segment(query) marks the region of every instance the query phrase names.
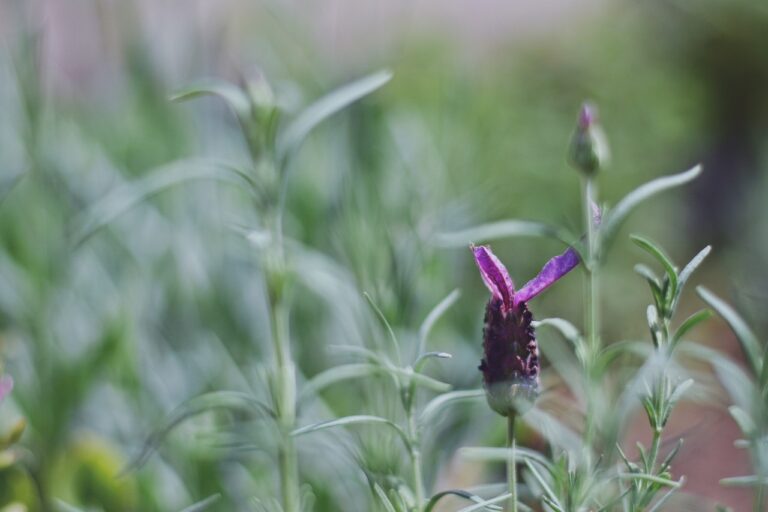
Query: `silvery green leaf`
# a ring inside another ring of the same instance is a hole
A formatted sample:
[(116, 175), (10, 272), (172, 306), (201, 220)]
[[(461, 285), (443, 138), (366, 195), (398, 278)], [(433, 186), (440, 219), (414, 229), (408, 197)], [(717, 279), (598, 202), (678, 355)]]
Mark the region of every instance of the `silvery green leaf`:
[(197, 396), (187, 401), (178, 407), (167, 416), (160, 425), (149, 437), (144, 444), (139, 454), (131, 460), (121, 472), (123, 474), (137, 469), (143, 465), (166, 437), (173, 429), (186, 420), (192, 417), (214, 409), (237, 409), (256, 413), (263, 416), (275, 416), (270, 407), (246, 393), (234, 391), (218, 391)]
[(353, 364), (347, 364), (334, 367), (319, 373), (311, 379), (302, 387), (299, 399), (300, 402), (308, 398), (317, 394), (327, 387), (336, 383), (346, 380), (371, 376), (381, 374), (383, 370), (382, 366), (368, 363), (357, 363)]
[(489, 505), (493, 505), (497, 503), (503, 502), (511, 497), (511, 493), (506, 493), (491, 499), (485, 500), (470, 506), (461, 509), (457, 512), (472, 512), (479, 511), (484, 509), (489, 510)]
[(669, 399), (670, 404), (673, 405), (680, 400), (685, 393), (694, 383), (694, 379), (687, 379), (675, 387), (673, 392), (670, 394)]
[(419, 417), (419, 422), (422, 426), (431, 423), (437, 414), (447, 405), (453, 402), (468, 400), (474, 400), (485, 396), (484, 390), (464, 390), (462, 391), (454, 391), (440, 395), (431, 400), (423, 409)]
[(377, 496), (381, 502), (387, 512), (397, 512), (397, 510), (378, 483), (374, 483), (374, 490)]
[(672, 304), (673, 309), (676, 307), (683, 289), (685, 285), (695, 270), (700, 266), (711, 251), (711, 246), (706, 246), (685, 266), (678, 276), (678, 288)]
[(242, 186), (242, 179), (231, 167), (195, 159), (175, 162), (159, 168), (151, 172), (147, 176), (120, 186), (92, 205), (75, 220), (72, 237), (74, 246), (79, 246), (100, 229), (106, 226), (119, 216), (153, 195), (178, 185), (194, 181), (207, 180), (219, 181)]
[(361, 424), (381, 424), (389, 427), (396, 431), (404, 442), (406, 447), (410, 446), (410, 441), (406, 433), (396, 424), (385, 418), (369, 415), (354, 415), (308, 425), (297, 429), (290, 433), (293, 436), (299, 436), (337, 427)]
[(434, 244), (443, 247), (465, 247), (472, 243), (477, 244), (493, 240), (514, 237), (539, 237), (556, 239), (567, 245), (572, 245), (577, 238), (564, 229), (536, 221), (512, 219), (484, 224), (454, 232), (436, 234), (434, 238)]
[(728, 408), (729, 412), (745, 436), (750, 436), (752, 435), (758, 430), (753, 420), (745, 410), (735, 405), (733, 405)]
[(445, 352), (429, 352), (425, 353), (422, 353), (416, 360), (414, 364), (414, 373), (421, 373), (424, 366), (429, 360), (434, 359), (452, 359), (452, 354)]
[(535, 467), (528, 458), (524, 462), (534, 479), (541, 488), (545, 496), (549, 499), (556, 510), (562, 510), (563, 508), (554, 492), (548, 483)]
[(393, 77), (391, 72), (384, 70), (366, 76), (343, 86), (327, 94), (310, 105), (297, 116), (285, 129), (280, 135), (277, 142), (278, 157), (282, 159), (297, 151), (300, 145), (313, 129), (324, 120), (358, 100), (370, 94), (388, 82)]
[(608, 212), (603, 215), (603, 221), (600, 232), (603, 245), (607, 248), (623, 223), (631, 212), (644, 201), (662, 192), (685, 184), (696, 178), (701, 172), (701, 166), (697, 165), (688, 171), (655, 179), (640, 186), (628, 194)]
[(184, 101), (206, 95), (211, 95), (220, 97), (228, 104), (239, 117), (243, 117), (247, 116), (250, 110), (250, 104), (247, 94), (240, 88), (228, 82), (217, 80), (208, 80), (179, 90), (170, 97), (170, 101)]
[[(440, 492), (436, 494), (430, 499), (423, 512), (431, 512), (437, 504), (439, 500), (447, 496), (455, 496), (477, 503), (482, 503), (484, 500), (480, 497), (467, 491), (458, 489), (453, 489)], [(489, 510), (502, 511), (502, 507), (494, 505), (486, 505), (486, 509)]]
[(363, 294), (369, 305), (374, 311), (382, 324), (385, 328), (388, 334), (388, 337), (393, 347), (395, 354), (397, 363), (402, 365), (402, 359), (398, 340), (391, 325), (382, 311), (376, 304), (368, 293), (364, 292)]
[(215, 494), (190, 506), (183, 509), (181, 512), (201, 512), (216, 502), (221, 498), (220, 494)]
[(560, 318), (548, 318), (537, 321), (533, 321), (533, 325), (537, 328), (541, 326), (550, 326), (554, 328), (567, 340), (577, 346), (581, 343), (582, 337), (577, 327), (567, 320)]
[(649, 512), (658, 512), (662, 510), (661, 506), (662, 507), (669, 499), (685, 482), (685, 478), (686, 477), (682, 476), (679, 481), (680, 485), (676, 487), (673, 487), (670, 489), (658, 499), (651, 509), (649, 509)]
[(658, 279), (651, 269), (647, 266), (642, 264), (637, 264), (634, 268), (635, 272), (645, 279), (649, 284), (655, 300), (660, 306), (663, 304), (663, 295), (661, 285), (658, 280)]
[(746, 410), (750, 408), (754, 386), (749, 376), (743, 368), (732, 361), (725, 355), (713, 349), (694, 344), (685, 344), (680, 346), (688, 354), (711, 365), (715, 371), (719, 381), (730, 397), (731, 402)]
[[(676, 267), (662, 249), (648, 239), (635, 235), (631, 235), (630, 237), (633, 242), (657, 260), (664, 268), (670, 283), (670, 293), (673, 298), (677, 294), (678, 284), (678, 275)], [(667, 297), (664, 297), (666, 303)]]
[(761, 375), (762, 366), (761, 349), (761, 345), (756, 336), (739, 314), (728, 304), (705, 288), (700, 286), (696, 288), (699, 296), (723, 318), (733, 331), (740, 343), (745, 356), (752, 370), (756, 376)]
[(528, 459), (539, 464), (545, 468), (549, 468), (551, 464), (548, 459), (538, 452), (522, 447), (517, 447), (513, 450), (509, 448), (493, 447), (465, 447), (460, 449), (459, 456), (473, 460), (478, 460), (498, 462), (503, 462), (509, 460), (514, 451), (515, 460), (522, 461)]
[(451, 292), (440, 302), (434, 307), (426, 317), (419, 329), (419, 342), (417, 354), (420, 356), (425, 350), (426, 348), (427, 339), (434, 325), (453, 304), (457, 301), (460, 296), (460, 291), (456, 289)]
[(673, 336), (671, 343), (673, 347), (691, 330), (700, 323), (712, 317), (713, 313), (707, 309), (700, 310), (688, 317), (678, 328)]
[(667, 487), (678, 488), (684, 483), (684, 480), (676, 481), (665, 478), (655, 475), (644, 473), (622, 473), (617, 476), (624, 480), (642, 480), (659, 484)]
[(757, 475), (748, 475), (746, 476), (741, 476), (724, 478), (720, 480), (720, 485), (731, 487), (754, 487), (760, 485), (768, 485), (768, 477), (764, 477), (760, 480)]

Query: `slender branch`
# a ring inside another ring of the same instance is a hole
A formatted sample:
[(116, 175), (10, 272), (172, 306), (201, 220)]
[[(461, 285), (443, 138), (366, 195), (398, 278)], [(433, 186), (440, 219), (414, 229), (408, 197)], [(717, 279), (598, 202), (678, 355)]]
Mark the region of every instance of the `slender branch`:
[(511, 413), (507, 419), (507, 446), (510, 452), (507, 461), (507, 476), (510, 495), (508, 509), (509, 512), (518, 512), (517, 485), (516, 458), (516, 442), (515, 433), (516, 413)]

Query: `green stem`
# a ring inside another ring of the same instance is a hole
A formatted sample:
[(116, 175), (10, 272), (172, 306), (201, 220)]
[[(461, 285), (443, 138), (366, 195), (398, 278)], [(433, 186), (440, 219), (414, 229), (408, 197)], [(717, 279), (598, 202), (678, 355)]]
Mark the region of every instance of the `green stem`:
[(406, 406), (406, 411), (408, 423), (409, 451), (412, 467), (413, 479), (412, 484), (416, 502), (416, 510), (419, 511), (423, 510), (425, 500), (421, 450), (419, 433), (410, 401)]
[(512, 413), (508, 416), (507, 427), (507, 446), (510, 452), (507, 461), (507, 477), (510, 496), (508, 510), (510, 512), (518, 512), (516, 458), (516, 445), (515, 430), (516, 414)]
[(585, 335), (587, 340), (588, 354), (585, 368), (587, 379), (587, 410), (585, 430), (586, 446), (591, 447), (595, 436), (596, 406), (594, 399), (598, 377), (595, 373), (595, 363), (600, 353), (599, 283), (600, 248), (599, 239), (593, 217), (592, 205), (597, 203), (596, 199), (597, 195), (596, 185), (592, 177), (586, 177), (583, 183), (583, 194), (582, 198), (585, 229), (586, 233), (586, 247), (584, 253), (586, 277), (585, 294)]
[(293, 438), (290, 433), (294, 429), (296, 412), (295, 369), (291, 356), (289, 335), (288, 310), (279, 292), (270, 295), (274, 349), (276, 361), (276, 378), (275, 401), (281, 438), (278, 453), (281, 493), (284, 512), (299, 512), (299, 486), (297, 456)]
[(600, 252), (599, 241), (593, 218), (592, 205), (596, 203), (596, 184), (592, 178), (586, 178), (584, 183), (583, 202), (586, 230), (587, 253), (586, 257), (587, 261), (586, 268), (588, 274), (587, 293), (586, 329), (590, 348), (594, 356), (599, 352), (600, 346), (599, 332), (600, 328), (599, 311), (599, 280), (598, 276), (600, 259)]

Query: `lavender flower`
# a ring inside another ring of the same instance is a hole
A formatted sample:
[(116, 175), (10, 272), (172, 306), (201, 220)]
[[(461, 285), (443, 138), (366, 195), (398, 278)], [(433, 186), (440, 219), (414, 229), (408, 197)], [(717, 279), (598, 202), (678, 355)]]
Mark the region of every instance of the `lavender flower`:
[(512, 415), (526, 403), (532, 403), (538, 394), (539, 380), (538, 348), (532, 323), (533, 317), (527, 306), (527, 302), (536, 296), (579, 264), (580, 258), (572, 247), (547, 262), (537, 276), (517, 291), (506, 268), (487, 246), (471, 246), (472, 250), (483, 280), (491, 293), (491, 297), (486, 307), (483, 341), (484, 357), (479, 368), (482, 372), (488, 402), (492, 409), (504, 416)]
[(606, 137), (598, 121), (597, 109), (589, 103), (584, 103), (580, 109), (576, 129), (572, 137), (569, 157), (572, 164), (579, 170), (589, 176), (594, 175), (599, 169), (604, 167), (609, 159), (609, 152)]

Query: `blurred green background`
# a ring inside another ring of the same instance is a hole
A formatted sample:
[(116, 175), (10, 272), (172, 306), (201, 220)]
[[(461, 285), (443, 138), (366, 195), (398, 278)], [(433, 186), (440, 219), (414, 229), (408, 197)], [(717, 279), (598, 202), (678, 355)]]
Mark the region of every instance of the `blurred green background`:
[[(327, 347), (336, 344), (376, 345), (377, 332), (361, 293), (367, 291), (406, 340), (434, 305), (455, 287), (463, 291), (460, 301), (438, 325), (431, 347), (455, 354), (434, 373), (459, 389), (478, 387), (482, 312), (486, 294), (466, 249), (440, 246), (438, 234), (505, 218), (535, 219), (579, 229), (579, 178), (564, 160), (580, 102), (588, 98), (597, 105), (613, 152), (610, 168), (600, 176), (601, 197), (610, 204), (643, 181), (704, 163), (704, 175), (695, 185), (664, 195), (634, 215), (625, 233), (639, 231), (659, 241), (681, 263), (710, 242), (715, 248), (699, 279), (745, 312), (759, 332), (766, 333), (768, 217), (768, 6), (759, 0), (531, 2), (477, 1), (196, 1), (0, 0), (0, 352), (17, 386), (0, 410), (0, 428), (26, 418), (19, 463), (0, 470), (0, 505), (22, 503), (31, 511), (44, 510), (58, 499), (92, 511), (178, 510), (218, 492), (223, 496), (212, 510), (246, 510), (251, 496), (274, 495), (273, 466), (259, 421), (215, 411), (179, 426), (141, 470), (115, 478), (160, 420), (188, 397), (218, 389), (258, 390), (269, 355), (262, 276), (250, 244), (231, 227), (255, 223), (248, 196), (237, 188), (208, 181), (184, 182), (134, 206), (77, 246), (77, 232), (122, 200), (114, 191), (167, 165), (193, 168), (198, 157), (243, 163), (248, 157), (236, 122), (222, 102), (212, 99), (180, 104), (167, 101), (172, 92), (204, 76), (236, 81), (264, 75), (290, 112), (334, 87), (378, 68), (392, 69), (395, 77), (384, 88), (324, 124), (304, 145), (289, 186), (285, 232), (308, 248), (291, 319), (295, 351), (303, 377), (310, 377), (340, 360)], [(405, 462), (376, 432), (364, 430), (299, 442), (303, 478), (314, 487), (318, 510), (367, 510), (371, 494), (362, 471), (384, 474)], [(678, 470), (688, 475), (687, 492), (706, 503), (720, 501), (741, 510), (750, 502), (745, 491), (718, 487), (717, 481), (747, 467), (746, 456), (731, 448), (737, 432), (716, 396), (707, 404), (687, 406), (676, 412), (675, 429), (689, 435)], [(459, 445), (500, 444), (504, 434), (491, 413), (467, 407), (442, 420), (435, 437), (430, 482), (480, 483), (489, 470), (453, 457)], [(604, 299), (606, 340), (644, 339), (647, 292), (632, 268), (643, 256), (623, 236), (609, 258)], [(515, 239), (493, 246), (522, 283), (560, 246), (547, 240)], [(334, 388), (316, 414), (348, 414), (390, 407), (376, 384)], [(581, 321), (581, 278), (574, 273), (537, 302), (536, 314)], [(735, 343), (720, 323), (699, 332), (702, 341), (737, 355)], [(683, 308), (692, 311), (701, 303), (690, 293)]]

